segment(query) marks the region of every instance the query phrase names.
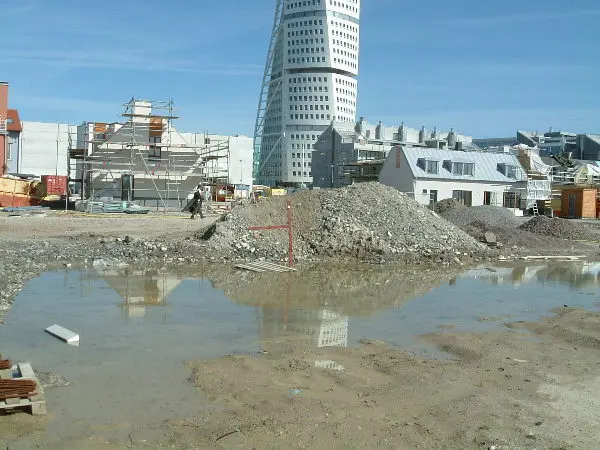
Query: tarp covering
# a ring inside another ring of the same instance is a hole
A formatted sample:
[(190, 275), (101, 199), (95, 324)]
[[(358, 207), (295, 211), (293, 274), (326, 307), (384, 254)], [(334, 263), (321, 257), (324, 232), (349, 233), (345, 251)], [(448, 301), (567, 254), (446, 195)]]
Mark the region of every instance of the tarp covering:
[(546, 176), (550, 174), (552, 170), (552, 166), (545, 164), (539, 155), (539, 154), (532, 152), (530, 157), (531, 165), (531, 169), (540, 174)]
[(550, 180), (529, 180), (527, 183), (527, 192), (526, 196), (527, 208), (532, 208), (535, 202), (539, 200), (550, 200), (552, 197), (551, 184)]

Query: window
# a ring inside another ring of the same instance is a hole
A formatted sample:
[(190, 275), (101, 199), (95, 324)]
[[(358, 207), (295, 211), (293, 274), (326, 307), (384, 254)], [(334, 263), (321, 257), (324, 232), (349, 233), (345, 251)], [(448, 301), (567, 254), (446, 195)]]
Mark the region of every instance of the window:
[(453, 190), (453, 198), (459, 201), (462, 205), (467, 206), (472, 206), (472, 191)]
[(484, 197), (483, 204), (487, 206), (492, 205), (492, 192), (486, 191), (484, 191)]
[(425, 169), (426, 173), (431, 174), (438, 174), (438, 161), (431, 161), (427, 160), (429, 161), (425, 161)]
[(474, 163), (453, 162), (452, 165), (452, 171), (451, 171), (453, 175), (464, 176), (473, 176), (474, 174)]
[(162, 156), (161, 148), (159, 144), (161, 143), (161, 137), (159, 136), (152, 136), (151, 138), (150, 136), (149, 155), (148, 153), (149, 158), (158, 159), (160, 159)]
[(520, 195), (514, 192), (505, 192), (503, 195), (503, 207), (508, 208), (518, 208), (520, 207), (521, 199)]

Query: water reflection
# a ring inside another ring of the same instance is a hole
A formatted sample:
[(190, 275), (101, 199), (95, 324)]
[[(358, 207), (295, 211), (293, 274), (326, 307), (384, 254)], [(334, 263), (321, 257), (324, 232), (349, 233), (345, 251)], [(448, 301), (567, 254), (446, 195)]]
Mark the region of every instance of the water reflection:
[(124, 300), (121, 306), (128, 317), (133, 318), (140, 318), (145, 316), (147, 307), (166, 306), (168, 297), (183, 281), (170, 274), (156, 270), (133, 270), (129, 268), (102, 270), (100, 275), (120, 296)]
[[(346, 347), (348, 343), (348, 333), (349, 317), (332, 311), (324, 310), (298, 309), (289, 309), (284, 306), (279, 309), (268, 307), (260, 308), (260, 341), (262, 349), (272, 355), (277, 356), (285, 355), (293, 350), (311, 350), (327, 347)], [(343, 366), (335, 361), (327, 360), (315, 360), (315, 366), (323, 369), (342, 370)]]
[(574, 289), (597, 286), (600, 282), (600, 263), (594, 262), (579, 262), (567, 264), (550, 264), (529, 266), (482, 268), (469, 271), (460, 278), (466, 279), (475, 279), (491, 283), (494, 285), (511, 285), (517, 288), (525, 284), (535, 283), (547, 286), (555, 286), (564, 285)]

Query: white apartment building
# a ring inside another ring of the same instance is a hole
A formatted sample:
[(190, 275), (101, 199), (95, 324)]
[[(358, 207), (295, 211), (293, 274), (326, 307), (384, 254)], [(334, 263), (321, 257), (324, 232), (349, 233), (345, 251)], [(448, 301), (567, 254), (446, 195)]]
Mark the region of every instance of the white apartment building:
[(354, 123), (356, 118), (357, 80), (359, 65), (359, 34), (360, 0), (278, 0), (276, 6), (276, 12), (262, 87), (254, 136), (254, 177), (257, 184), (295, 186), (300, 186), (312, 183), (311, 157), (315, 143), (333, 121)]

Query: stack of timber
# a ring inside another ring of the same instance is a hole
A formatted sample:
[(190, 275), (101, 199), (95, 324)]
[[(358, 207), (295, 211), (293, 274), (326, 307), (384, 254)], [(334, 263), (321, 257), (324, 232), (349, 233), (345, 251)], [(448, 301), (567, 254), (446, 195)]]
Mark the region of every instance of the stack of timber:
[(46, 414), (46, 405), (43, 388), (35, 375), (30, 363), (20, 363), (7, 369), (0, 369), (0, 414), (10, 412), (17, 410), (27, 412), (33, 415), (41, 415)]

